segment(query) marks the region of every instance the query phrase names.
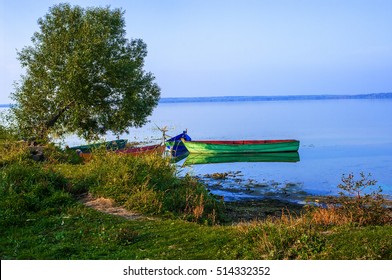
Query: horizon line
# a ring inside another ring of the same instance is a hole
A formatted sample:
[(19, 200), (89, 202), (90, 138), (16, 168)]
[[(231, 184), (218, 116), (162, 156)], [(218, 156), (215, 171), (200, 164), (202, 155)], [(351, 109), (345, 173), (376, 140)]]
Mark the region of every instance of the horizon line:
[[(384, 92), (380, 93), (356, 94), (325, 94), (303, 95), (244, 95), (222, 96), (204, 96), (182, 97), (161, 97), (158, 103), (169, 103), (173, 101), (186, 102), (215, 101), (244, 101), (248, 100), (253, 101), (268, 101), (291, 100), (316, 100), (339, 99), (372, 99), (370, 98), (379, 99), (392, 98), (392, 92)], [(0, 104), (0, 108), (8, 108), (12, 106), (12, 102), (7, 104)]]
[(369, 99), (373, 98), (375, 99), (392, 98), (392, 92), (384, 92), (380, 93), (356, 94), (331, 94), (297, 95), (244, 95), (222, 96), (216, 96), (182, 97), (162, 97), (159, 102), (168, 103), (174, 101), (192, 102), (205, 101), (230, 101), (231, 98), (233, 102), (234, 101), (246, 100), (257, 101), (267, 101), (290, 100), (315, 100), (338, 99)]

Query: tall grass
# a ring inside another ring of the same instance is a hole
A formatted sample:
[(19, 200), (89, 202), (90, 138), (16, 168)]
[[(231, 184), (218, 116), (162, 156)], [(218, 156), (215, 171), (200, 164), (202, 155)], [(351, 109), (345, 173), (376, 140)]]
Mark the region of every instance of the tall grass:
[(290, 212), (282, 210), (282, 214), (281, 218), (268, 218), (263, 221), (255, 221), (251, 223), (241, 224), (238, 227), (240, 234), (246, 236), (254, 245), (254, 249), (256, 258), (267, 259), (313, 259), (325, 249), (325, 240), (323, 236), (312, 224), (307, 222), (303, 216), (294, 216)]
[(213, 214), (218, 213), (220, 204), (206, 191), (205, 187), (190, 177), (180, 178), (176, 177), (176, 169), (168, 159), (164, 159), (160, 154), (151, 154), (140, 156), (121, 154), (97, 150), (90, 159), (82, 165), (70, 166), (59, 166), (57, 170), (70, 179), (71, 184), (76, 191), (87, 190), (95, 196), (110, 198), (129, 209), (151, 214), (163, 214), (179, 216), (186, 219), (197, 221), (207, 220), (211, 223), (214, 219)]
[[(34, 189), (44, 186), (53, 193), (57, 190), (64, 191), (72, 195), (79, 195), (85, 193), (89, 193), (97, 197), (111, 198), (118, 205), (143, 213), (155, 215), (165, 215), (169, 217), (177, 217), (192, 221), (212, 223), (216, 222), (221, 208), (221, 202), (216, 201), (207, 191), (204, 186), (191, 177), (178, 178), (176, 169), (170, 162), (159, 154), (152, 154), (137, 156), (125, 154), (119, 154), (100, 149), (95, 150), (88, 161), (84, 161), (73, 151), (63, 151), (52, 145), (44, 146), (45, 162), (35, 163), (31, 158), (31, 148), (25, 142), (5, 141), (0, 141), (0, 160), (1, 192), (13, 199), (26, 201), (30, 199), (40, 201), (44, 196), (34, 192)], [(31, 209), (26, 206), (22, 212)], [(57, 181), (61, 182), (61, 187)]]

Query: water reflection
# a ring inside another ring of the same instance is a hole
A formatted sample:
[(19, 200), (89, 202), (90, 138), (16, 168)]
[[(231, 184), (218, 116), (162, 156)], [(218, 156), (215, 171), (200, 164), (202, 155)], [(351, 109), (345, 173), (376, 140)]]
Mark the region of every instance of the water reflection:
[(286, 153), (273, 153), (237, 154), (189, 154), (182, 166), (188, 166), (198, 164), (223, 163), (244, 162), (298, 162), (300, 159), (298, 152), (290, 152)]
[[(201, 182), (205, 184), (209, 191), (215, 195), (220, 196), (226, 201), (261, 200), (259, 199), (269, 198), (292, 201), (303, 201), (308, 194), (303, 190), (303, 183), (296, 181), (286, 181), (264, 180), (252, 179), (243, 172), (249, 168), (243, 168), (249, 164), (256, 164), (260, 169), (260, 175), (264, 169), (260, 164), (264, 166), (277, 163), (286, 164), (296, 163), (300, 161), (300, 157), (298, 152), (289, 152), (287, 153), (268, 153), (246, 154), (188, 154), (190, 153), (177, 154), (173, 159), (185, 173), (192, 173)], [(198, 169), (203, 172), (199, 172), (193, 173)], [(213, 171), (210, 173), (206, 170)]]

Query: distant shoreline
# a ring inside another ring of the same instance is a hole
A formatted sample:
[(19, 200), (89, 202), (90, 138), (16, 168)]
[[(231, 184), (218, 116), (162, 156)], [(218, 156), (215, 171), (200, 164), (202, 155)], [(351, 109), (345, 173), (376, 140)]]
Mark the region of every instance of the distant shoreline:
[(203, 97), (169, 97), (160, 99), (159, 103), (184, 103), (207, 102), (234, 102), (257, 101), (285, 101), (308, 100), (326, 100), (349, 99), (392, 99), (392, 92), (388, 93), (373, 93), (369, 94), (347, 95), (303, 95), (281, 96), (225, 96)]
[[(293, 95), (271, 96), (223, 96), (201, 97), (168, 97), (160, 99), (159, 103), (185, 103), (208, 102), (235, 102), (258, 101), (285, 101), (308, 100), (327, 100), (350, 99), (392, 99), (392, 92), (387, 93), (374, 93), (368, 94), (346, 95)], [(12, 106), (12, 104), (0, 104), (0, 108), (8, 108)]]

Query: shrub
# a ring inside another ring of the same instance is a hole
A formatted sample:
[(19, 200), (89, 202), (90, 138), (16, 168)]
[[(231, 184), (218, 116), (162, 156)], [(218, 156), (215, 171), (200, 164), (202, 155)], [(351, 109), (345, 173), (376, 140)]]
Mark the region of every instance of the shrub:
[(361, 171), (359, 180), (354, 180), (354, 176), (351, 172), (348, 176), (342, 176), (342, 183), (337, 186), (341, 189), (338, 197), (327, 197), (327, 204), (325, 208), (314, 208), (309, 212), (314, 223), (327, 225), (334, 224), (338, 225), (352, 223), (360, 226), (365, 225), (382, 225), (392, 223), (391, 209), (386, 206), (386, 201), (382, 194), (382, 190), (379, 186), (378, 189), (368, 193), (365, 192), (368, 188), (376, 185), (376, 180), (370, 179), (371, 175), (370, 174), (366, 175)]
[(44, 158), (48, 163), (53, 164), (65, 163), (74, 164), (80, 164), (83, 162), (83, 158), (78, 155), (77, 152), (71, 149), (67, 149), (63, 150), (60, 148), (52, 144), (47, 144), (43, 149)]
[(23, 141), (18, 142), (10, 140), (6, 140), (2, 139), (4, 140), (0, 140), (0, 168), (3, 166), (16, 162), (22, 162), (30, 159), (30, 152), (27, 143)]

